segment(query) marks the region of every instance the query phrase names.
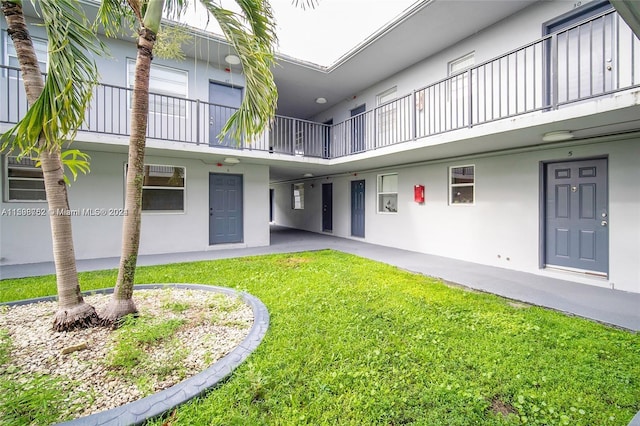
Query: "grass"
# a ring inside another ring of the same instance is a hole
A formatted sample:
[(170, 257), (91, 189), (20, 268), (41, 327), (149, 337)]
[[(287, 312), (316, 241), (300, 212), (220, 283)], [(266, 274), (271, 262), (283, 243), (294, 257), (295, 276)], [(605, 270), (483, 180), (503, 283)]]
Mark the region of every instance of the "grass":
[[(65, 411), (71, 406), (79, 406), (79, 401), (69, 401), (67, 397), (68, 389), (75, 384), (62, 378), (39, 374), (22, 374), (16, 367), (9, 364), (12, 341), (6, 330), (0, 330), (0, 412), (2, 416), (0, 420), (0, 425), (42, 425), (56, 423), (62, 420), (72, 420), (68, 418), (60, 418), (60, 413)], [(84, 400), (91, 400), (88, 394), (83, 393)]]
[[(516, 424), (626, 425), (640, 408), (640, 335), (536, 307), (511, 303), (503, 298), (446, 286), (440, 282), (379, 263), (333, 251), (287, 255), (277, 255), (139, 268), (135, 279), (140, 283), (184, 282), (226, 286), (250, 292), (265, 302), (271, 317), (270, 329), (261, 345), (229, 379), (207, 395), (177, 409), (170, 417), (170, 425), (354, 424), (497, 425)], [(53, 294), (56, 286), (53, 276), (0, 282), (3, 300), (15, 300)], [(116, 271), (81, 273), (82, 290), (108, 287), (115, 281)]]
[(119, 368), (124, 370), (130, 374), (135, 371), (135, 367), (149, 365), (148, 361), (144, 358), (145, 354), (144, 349), (145, 345), (154, 345), (166, 340), (170, 340), (185, 322), (177, 319), (148, 318), (146, 317), (135, 318), (130, 315), (125, 317), (122, 326), (111, 335), (115, 344), (107, 360), (107, 366), (114, 368)]
[(0, 424), (5, 425), (46, 425), (56, 423), (62, 420), (72, 420), (59, 418), (59, 413), (68, 410), (70, 405), (78, 406), (80, 402), (68, 401), (66, 394), (73, 384), (61, 378), (38, 374), (25, 376), (24, 380), (16, 381), (0, 379), (0, 412), (2, 416)]

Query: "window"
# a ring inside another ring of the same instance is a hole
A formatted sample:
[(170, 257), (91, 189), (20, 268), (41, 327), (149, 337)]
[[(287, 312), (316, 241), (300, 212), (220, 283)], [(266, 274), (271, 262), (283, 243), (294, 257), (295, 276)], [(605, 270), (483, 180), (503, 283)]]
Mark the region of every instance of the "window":
[(397, 124), (397, 103), (392, 101), (396, 99), (397, 89), (395, 86), (377, 95), (376, 99), (377, 109), (377, 119), (378, 141), (379, 145), (385, 145), (396, 141), (390, 139), (395, 134), (394, 129)]
[(378, 213), (397, 213), (398, 205), (398, 174), (386, 174), (384, 175), (378, 175), (377, 194), (378, 192)]
[[(180, 117), (186, 117), (187, 108), (186, 103), (186, 98), (188, 94), (188, 73), (185, 71), (169, 67), (152, 64), (150, 69), (149, 92), (149, 112), (154, 113), (170, 115)], [(135, 60), (131, 59), (127, 59), (127, 75), (128, 87), (133, 88), (135, 73)]]
[(450, 179), (450, 204), (473, 204), (475, 200), (474, 188), (475, 186), (475, 165), (466, 165), (464, 166), (460, 166), (450, 167), (449, 171)]
[(304, 183), (297, 183), (292, 185), (292, 209), (300, 210), (304, 209)]
[(448, 75), (453, 76), (450, 80), (450, 99), (456, 102), (456, 101), (460, 103), (464, 101), (466, 92), (467, 92), (469, 85), (468, 73), (462, 72), (473, 66), (475, 61), (474, 58), (474, 52), (471, 52), (448, 63)]
[[(48, 46), (46, 40), (31, 37), (37, 57), (41, 73), (42, 72), (46, 72), (48, 68)], [(5, 65), (16, 68), (20, 68), (16, 51), (13, 43), (9, 35), (5, 32), (5, 40), (6, 46), (5, 53), (6, 51)]]
[(162, 165), (144, 165), (144, 173), (142, 203), (142, 211), (163, 211), (180, 212), (184, 211), (185, 185), (185, 167)]
[(6, 159), (7, 184), (6, 201), (45, 201), (46, 197), (43, 173), (41, 168), (36, 166), (36, 160), (29, 158), (23, 158), (19, 160), (13, 156), (7, 156)]

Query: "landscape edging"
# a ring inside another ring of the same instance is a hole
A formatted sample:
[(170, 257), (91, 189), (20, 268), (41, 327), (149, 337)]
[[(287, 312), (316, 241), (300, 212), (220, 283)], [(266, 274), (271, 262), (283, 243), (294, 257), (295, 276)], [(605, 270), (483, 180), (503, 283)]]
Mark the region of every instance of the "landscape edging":
[[(120, 426), (141, 424), (147, 420), (157, 417), (214, 387), (227, 377), (257, 348), (266, 334), (269, 324), (269, 314), (265, 305), (257, 298), (250, 294), (223, 287), (198, 284), (142, 284), (133, 286), (137, 290), (149, 289), (178, 288), (216, 292), (239, 297), (252, 309), (254, 316), (254, 322), (248, 334), (238, 346), (207, 369), (164, 390), (146, 397), (118, 407), (62, 423), (59, 425), (99, 425)], [(38, 298), (6, 303), (1, 305), (21, 305), (46, 301), (57, 300), (56, 296)], [(84, 295), (99, 294), (113, 294), (113, 288), (87, 291)]]

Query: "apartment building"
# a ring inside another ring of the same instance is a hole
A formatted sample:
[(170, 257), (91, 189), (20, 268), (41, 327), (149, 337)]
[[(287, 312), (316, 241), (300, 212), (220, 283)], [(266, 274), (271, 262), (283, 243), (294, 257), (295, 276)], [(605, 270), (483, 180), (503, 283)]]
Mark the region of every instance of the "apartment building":
[[(194, 29), (183, 61), (155, 59), (152, 72), (141, 244), (140, 254), (210, 250), (269, 245), (269, 223), (348, 238), (630, 292), (640, 292), (640, 42), (607, 1), (461, 1), (435, 0), (418, 2), (329, 67), (281, 56), (274, 71), (280, 98), (275, 122), (258, 140), (237, 143), (216, 136), (242, 98), (244, 79), (230, 47), (220, 37)], [(91, 174), (79, 178), (69, 189), (76, 253), (79, 258), (113, 257), (119, 255), (129, 123), (128, 118), (135, 46), (132, 39), (108, 40), (113, 57), (98, 59), (102, 78), (74, 146), (91, 155)], [(0, 226), (0, 262), (8, 264), (50, 261), (52, 254), (46, 208), (41, 174), (31, 160), (2, 156), (2, 210), (7, 212)], [(2, 22), (2, 64), (0, 79), (0, 131), (7, 130), (27, 108), (16, 59)], [(30, 28), (46, 68), (46, 45), (39, 26)]]

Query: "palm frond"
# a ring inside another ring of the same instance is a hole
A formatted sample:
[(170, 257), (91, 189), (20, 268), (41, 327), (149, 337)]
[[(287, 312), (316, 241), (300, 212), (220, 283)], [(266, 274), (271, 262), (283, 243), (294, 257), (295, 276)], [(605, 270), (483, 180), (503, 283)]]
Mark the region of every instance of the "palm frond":
[(292, 4), (296, 7), (299, 7), (305, 10), (308, 8), (314, 9), (315, 7), (319, 5), (320, 1), (321, 0), (292, 0)]
[(133, 10), (133, 8), (127, 0), (102, 0), (98, 12), (95, 22), (101, 24), (104, 29), (105, 33), (108, 37), (114, 37), (123, 33), (123, 31), (134, 27), (138, 15)]
[[(275, 34), (272, 30), (273, 26), (272, 19), (268, 19), (269, 22), (263, 22), (252, 13), (245, 16), (240, 15), (219, 6), (211, 0), (200, 1), (217, 21), (226, 37), (240, 58), (246, 82), (244, 98), (239, 108), (229, 119), (218, 137), (222, 139), (227, 134), (238, 143), (245, 137), (249, 142), (262, 133), (268, 126), (274, 117), (277, 105), (277, 91), (271, 68), (274, 62), (274, 52)], [(271, 7), (263, 5), (261, 10), (269, 15)], [(253, 0), (267, 5), (267, 0)], [(253, 31), (254, 27), (258, 32), (257, 36)], [(254, 22), (248, 22), (253, 16)], [(243, 24), (247, 20), (249, 27)], [(249, 7), (248, 0), (244, 7)]]
[(190, 1), (188, 0), (165, 0), (164, 11), (164, 15), (168, 18), (174, 20), (178, 20), (186, 10), (188, 5)]
[(40, 0), (38, 3), (48, 37), (49, 57), (49, 67), (43, 91), (18, 124), (2, 136), (2, 145), (5, 149), (9, 141), (21, 151), (30, 151), (38, 142), (40, 135), (44, 135), (45, 144), (38, 149), (53, 149), (66, 140), (72, 140), (84, 120), (84, 114), (92, 95), (93, 88), (98, 79), (98, 71), (91, 54), (103, 53), (106, 48), (93, 31), (83, 12), (77, 6), (77, 2), (70, 0)]
[(247, 22), (251, 27), (251, 31), (256, 38), (266, 45), (273, 45), (277, 43), (276, 28), (272, 9), (268, 1), (262, 0), (236, 0), (247, 20)]
[(154, 48), (154, 57), (165, 59), (185, 60), (186, 56), (183, 49), (183, 45), (190, 45), (193, 41), (193, 37), (189, 32), (187, 27), (183, 24), (168, 25), (165, 23), (158, 34)]

